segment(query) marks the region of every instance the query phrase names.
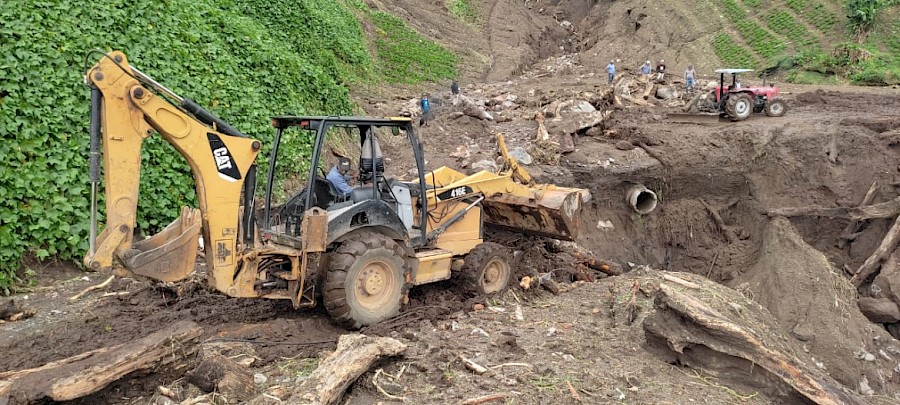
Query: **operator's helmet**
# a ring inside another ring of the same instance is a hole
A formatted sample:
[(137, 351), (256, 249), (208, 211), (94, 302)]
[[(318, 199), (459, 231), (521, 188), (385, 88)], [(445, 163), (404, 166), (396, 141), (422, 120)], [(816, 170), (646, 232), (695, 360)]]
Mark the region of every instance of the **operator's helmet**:
[(647, 61), (644, 63), (648, 65), (652, 63), (648, 60), (649, 61)]
[(664, 63), (664, 60), (660, 60), (660, 63)]

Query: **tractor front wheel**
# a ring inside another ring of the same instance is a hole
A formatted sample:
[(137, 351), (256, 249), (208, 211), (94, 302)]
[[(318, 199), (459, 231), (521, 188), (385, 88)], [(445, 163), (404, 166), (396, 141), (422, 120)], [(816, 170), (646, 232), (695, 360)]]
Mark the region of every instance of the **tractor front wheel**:
[(405, 260), (406, 253), (395, 241), (383, 235), (375, 233), (364, 233), (343, 242), (330, 256), (330, 264), (324, 280), (323, 299), (327, 311), (337, 323), (352, 328), (358, 328), (396, 316), (399, 312), (408, 289), (406, 280), (411, 271)]
[(787, 105), (783, 100), (778, 98), (773, 99), (768, 101), (765, 108), (765, 115), (772, 117), (781, 117), (786, 113), (787, 109)]
[(747, 119), (753, 111), (753, 102), (750, 96), (744, 93), (730, 94), (725, 105), (727, 115), (734, 121), (741, 121)]
[(461, 271), (462, 283), (467, 291), (479, 295), (489, 295), (504, 291), (508, 286), (511, 275), (511, 267), (509, 263), (509, 251), (504, 247), (496, 243), (485, 242), (475, 247), (465, 258)]

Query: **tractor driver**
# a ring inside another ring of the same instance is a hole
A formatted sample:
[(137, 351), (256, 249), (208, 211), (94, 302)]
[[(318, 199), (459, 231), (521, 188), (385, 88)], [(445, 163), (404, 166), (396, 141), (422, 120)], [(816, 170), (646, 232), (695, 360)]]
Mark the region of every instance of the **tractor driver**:
[(345, 157), (338, 157), (338, 161), (329, 171), (326, 176), (326, 178), (334, 187), (338, 194), (337, 196), (340, 201), (347, 198), (352, 190), (352, 187), (348, 184), (351, 178), (351, 160)]

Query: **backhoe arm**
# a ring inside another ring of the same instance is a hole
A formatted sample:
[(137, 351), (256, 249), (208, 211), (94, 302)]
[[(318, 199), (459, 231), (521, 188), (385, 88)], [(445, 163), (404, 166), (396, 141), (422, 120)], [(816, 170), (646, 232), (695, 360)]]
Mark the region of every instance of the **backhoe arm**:
[[(165, 281), (178, 281), (193, 271), (201, 225), (206, 246), (209, 280), (213, 285), (229, 286), (233, 283), (237, 253), (240, 195), (249, 174), (251, 178), (255, 175), (254, 163), (260, 148), (260, 142), (245, 137), (213, 115), (187, 99), (182, 99), (129, 65), (123, 53), (113, 52), (106, 55), (86, 73), (86, 82), (92, 86), (92, 120), (99, 118), (99, 125), (92, 121), (92, 137), (102, 141), (106, 207), (106, 227), (92, 244), (84, 260), (85, 265), (96, 270), (112, 269), (118, 275), (138, 275)], [(133, 243), (139, 188), (142, 141), (152, 134), (154, 129), (183, 156), (192, 169), (200, 210), (183, 207), (179, 218), (158, 234), (137, 243)], [(162, 92), (180, 104), (180, 109), (153, 91)], [(96, 167), (92, 167), (92, 177), (96, 176)], [(92, 163), (97, 159), (92, 149)]]

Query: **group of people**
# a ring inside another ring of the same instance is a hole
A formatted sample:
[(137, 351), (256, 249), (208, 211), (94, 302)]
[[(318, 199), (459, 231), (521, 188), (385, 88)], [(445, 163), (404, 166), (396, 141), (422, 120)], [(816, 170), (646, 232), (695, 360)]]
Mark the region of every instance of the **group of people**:
[[(645, 79), (649, 79), (651, 77), (651, 73), (655, 73), (654, 80), (659, 81), (664, 80), (666, 69), (666, 65), (664, 60), (660, 60), (654, 69), (651, 65), (651, 61), (647, 60), (640, 68), (641, 74)], [(687, 90), (692, 90), (696, 79), (696, 74), (693, 65), (689, 65), (684, 74), (685, 83)], [(607, 66), (606, 69), (608, 73), (608, 83), (611, 85), (615, 77), (616, 71), (615, 61), (611, 60)]]

